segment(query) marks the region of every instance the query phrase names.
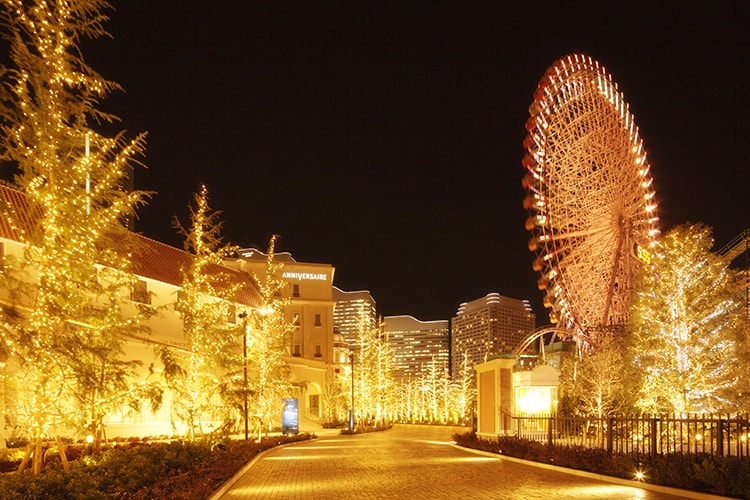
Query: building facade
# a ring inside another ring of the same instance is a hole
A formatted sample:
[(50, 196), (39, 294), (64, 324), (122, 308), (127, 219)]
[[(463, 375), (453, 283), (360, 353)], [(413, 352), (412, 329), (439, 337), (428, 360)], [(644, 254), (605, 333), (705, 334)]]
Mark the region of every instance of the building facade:
[(427, 372), (429, 366), (433, 363), (439, 374), (450, 367), (450, 324), (449, 320), (421, 321), (411, 316), (401, 316), (388, 316), (383, 318), (383, 327), (394, 354), (394, 361), (397, 380), (405, 381), (417, 379)]
[[(131, 291), (123, 290), (120, 310), (123, 317), (134, 317), (136, 309), (149, 308), (153, 313), (139, 323), (140, 327), (127, 331), (123, 339), (121, 361), (136, 361), (141, 364), (129, 381), (133, 387), (154, 383), (164, 384), (164, 368), (160, 354), (164, 349), (185, 354), (189, 349), (177, 303), (183, 280), (182, 271), (190, 266), (192, 256), (186, 252), (131, 232), (122, 244), (132, 248), (131, 259), (132, 272), (135, 276)], [(104, 422), (109, 437), (182, 435), (188, 430), (183, 423), (174, 417), (172, 393), (165, 389), (162, 404), (158, 407), (151, 407), (147, 401), (137, 409), (126, 405), (113, 411)], [(0, 196), (5, 204), (14, 208), (24, 216), (18, 217), (26, 227), (14, 227), (0, 217), (0, 260), (4, 265), (1, 273), (7, 276), (16, 275), (21, 279), (29, 275), (33, 286), (33, 277), (26, 270), (13, 268), (22, 260), (24, 249), (20, 232), (31, 233), (37, 221), (28, 213), (24, 194), (5, 186), (0, 186)], [(24, 403), (12, 380), (19, 367), (12, 358), (3, 364), (3, 389), (0, 401), (8, 428), (16, 428), (15, 409), (22, 407)], [(222, 271), (228, 281), (241, 286), (233, 310), (237, 312), (259, 306), (259, 296), (251, 276), (225, 267)], [(15, 295), (7, 280), (0, 285), (0, 307), (14, 310), (22, 319), (30, 314), (31, 308)], [(242, 333), (237, 327), (236, 314), (226, 317), (226, 324), (217, 326), (237, 335), (236, 345), (242, 345)], [(200, 420), (209, 428), (222, 422), (211, 422), (201, 416)], [(103, 266), (92, 264), (99, 271)]]
[[(334, 268), (327, 264), (298, 263), (288, 254), (279, 254), (277, 259), (284, 264), (279, 270), (280, 277), (285, 283), (282, 299), (287, 301), (285, 316), (287, 323), (294, 323), (294, 332), (290, 336), (285, 359), (289, 366), (293, 392), (285, 396), (299, 398), (300, 431), (317, 429), (308, 423), (321, 421), (326, 412), (324, 393), (338, 365), (346, 366), (347, 358), (340, 353), (342, 342), (334, 344), (333, 327), (333, 301), (331, 295)], [(165, 348), (178, 353), (188, 354), (189, 348), (178, 306), (178, 297), (181, 292), (184, 270), (188, 269), (193, 257), (189, 253), (131, 232), (124, 243), (132, 247), (131, 262), (134, 279), (131, 291), (122, 294), (122, 314), (146, 306), (154, 312), (140, 326), (123, 337), (122, 361), (139, 361), (141, 368), (132, 377), (132, 386), (153, 382), (163, 384), (164, 367), (160, 354)], [(247, 254), (235, 259), (228, 259), (215, 270), (225, 276), (228, 284), (239, 286), (235, 301), (229, 304), (224, 323), (218, 326), (229, 336), (237, 336), (231, 344), (237, 351), (231, 355), (241, 359), (244, 333), (242, 318), (260, 309), (261, 301), (257, 278), (265, 273), (265, 255)], [(185, 435), (186, 427), (175, 416), (172, 394), (165, 389), (162, 404), (156, 409), (146, 403), (136, 410), (127, 406), (113, 411), (104, 422), (109, 437)], [(19, 219), (29, 227), (16, 227), (0, 217), (0, 277), (10, 271), (10, 263), (20, 261), (24, 251), (20, 231), (32, 232), (35, 221), (31, 213)], [(0, 280), (0, 310), (13, 310), (22, 315), (29, 314), (30, 308), (14, 296), (13, 291), (4, 285), (6, 280)], [(22, 403), (12, 385), (3, 383), (0, 406), (12, 427), (14, 420), (12, 409)], [(24, 195), (16, 190), (0, 185), (0, 196), (3, 202), (23, 212), (26, 205)], [(201, 415), (203, 431), (224, 423), (216, 415)], [(19, 368), (12, 358), (2, 362), (2, 374), (5, 381)], [(281, 417), (281, 399), (274, 415)], [(0, 427), (0, 440), (5, 437)]]
[[(286, 302), (284, 308), (286, 321), (294, 327), (289, 339), (287, 362), (292, 372), (292, 380), (297, 388), (299, 418), (307, 418), (315, 422), (325, 418), (324, 396), (338, 366), (342, 362), (338, 347), (334, 343), (334, 328), (332, 286), (335, 269), (329, 264), (297, 262), (289, 252), (274, 253), (274, 262), (281, 264), (275, 277), (286, 283), (281, 299)], [(264, 276), (268, 255), (256, 249), (244, 249), (239, 252), (239, 258), (226, 261), (225, 266), (238, 269), (260, 279)], [(334, 357), (334, 348), (339, 357)]]
[(491, 356), (514, 350), (535, 327), (536, 319), (528, 301), (510, 298), (496, 293), (491, 293), (485, 296), (460, 305), (456, 315), (451, 322), (451, 372), (454, 379), (461, 377), (464, 356), (466, 356), (469, 369), (478, 364), (487, 361)]
[(347, 343), (351, 346), (355, 345), (358, 334), (362, 328), (370, 329), (374, 329), (378, 328), (378, 322), (376, 310), (376, 303), (369, 291), (343, 291), (336, 287), (333, 287), (332, 296), (335, 303), (333, 314), (334, 324), (338, 332), (342, 334)]

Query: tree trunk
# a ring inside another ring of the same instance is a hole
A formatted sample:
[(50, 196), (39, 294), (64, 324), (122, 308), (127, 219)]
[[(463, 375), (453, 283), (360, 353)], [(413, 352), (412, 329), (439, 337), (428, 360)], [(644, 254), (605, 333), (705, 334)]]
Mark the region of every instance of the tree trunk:
[(64, 444), (59, 436), (55, 436), (55, 440), (58, 446), (58, 449), (63, 468), (66, 472), (70, 472), (70, 467), (67, 458)]
[(33, 454), (34, 445), (31, 443), (26, 446), (26, 452), (17, 471), (19, 473), (23, 472), (26, 469)]
[(39, 436), (35, 438), (32, 466), (32, 471), (33, 475), (39, 475), (43, 470), (43, 444), (42, 437)]

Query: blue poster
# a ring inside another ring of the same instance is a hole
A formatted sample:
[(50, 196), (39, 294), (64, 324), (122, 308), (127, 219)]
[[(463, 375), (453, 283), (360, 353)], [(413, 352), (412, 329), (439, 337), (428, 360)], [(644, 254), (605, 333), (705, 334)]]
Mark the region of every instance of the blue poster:
[(298, 434), (298, 398), (282, 398), (282, 434)]

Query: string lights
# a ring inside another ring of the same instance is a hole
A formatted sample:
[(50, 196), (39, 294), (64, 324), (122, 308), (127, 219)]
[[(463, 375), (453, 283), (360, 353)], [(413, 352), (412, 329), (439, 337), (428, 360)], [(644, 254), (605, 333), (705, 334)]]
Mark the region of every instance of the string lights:
[(735, 410), (740, 403), (738, 394), (747, 392), (743, 386), (747, 377), (743, 371), (747, 364), (743, 357), (745, 339), (742, 297), (733, 273), (722, 259), (710, 251), (713, 244), (711, 229), (704, 225), (688, 223), (674, 228), (663, 237), (654, 249), (651, 265), (644, 273), (632, 307), (631, 342), (629, 348), (642, 378), (637, 405), (646, 413), (662, 412), (693, 413)]
[(93, 130), (90, 123), (113, 122), (117, 118), (97, 109), (98, 102), (120, 86), (106, 80), (86, 64), (77, 45), (80, 40), (106, 35), (102, 24), (109, 4), (100, 0), (78, 0), (74, 2), (3, 0), (0, 4), (3, 24), (8, 30), (10, 65), (3, 77), (8, 93), (0, 126), (0, 148), (2, 159), (19, 167), (13, 183), (25, 194), (23, 206), (3, 202), (3, 215), (11, 222), (25, 248), (11, 279), (15, 284), (23, 316), (12, 323), (5, 340), (18, 371), (10, 381), (19, 392), (14, 412), (33, 440), (33, 472), (41, 472), (41, 443), (56, 433), (56, 427), (64, 424), (88, 429), (100, 440), (102, 416), (134, 394), (124, 381), (132, 374), (136, 364), (117, 360), (122, 351), (122, 332), (138, 327), (139, 321), (150, 313), (147, 309), (124, 310), (122, 298), (134, 281), (130, 272), (130, 243), (124, 223), (149, 194), (122, 188), (144, 147), (144, 134), (128, 140), (121, 131), (110, 138)]

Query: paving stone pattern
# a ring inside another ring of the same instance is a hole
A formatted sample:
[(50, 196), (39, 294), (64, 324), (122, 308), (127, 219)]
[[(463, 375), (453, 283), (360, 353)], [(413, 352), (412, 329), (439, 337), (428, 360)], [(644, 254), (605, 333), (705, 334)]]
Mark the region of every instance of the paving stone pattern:
[(454, 431), (465, 432), (463, 428), (399, 425), (388, 431), (351, 436), (329, 435), (310, 441), (274, 449), (262, 455), (215, 496), (214, 500), (283, 499), (362, 499), (506, 499), (510, 500), (621, 499), (645, 500), (686, 498), (682, 496), (638, 488), (636, 483), (630, 486), (542, 468), (513, 460), (469, 451), (449, 444)]

